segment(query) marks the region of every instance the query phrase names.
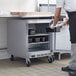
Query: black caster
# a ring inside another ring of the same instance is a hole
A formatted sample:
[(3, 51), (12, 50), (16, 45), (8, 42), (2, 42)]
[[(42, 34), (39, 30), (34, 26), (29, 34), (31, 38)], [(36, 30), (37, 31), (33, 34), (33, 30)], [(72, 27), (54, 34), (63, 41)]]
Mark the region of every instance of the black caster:
[(52, 54), (53, 62), (55, 60), (55, 56), (53, 55)]
[(48, 57), (48, 62), (51, 63), (54, 61), (52, 56), (50, 57)]
[(27, 67), (30, 67), (31, 66), (31, 62), (29, 61), (27, 61), (26, 64)]
[(13, 61), (14, 61), (14, 56), (12, 54), (10, 60)]

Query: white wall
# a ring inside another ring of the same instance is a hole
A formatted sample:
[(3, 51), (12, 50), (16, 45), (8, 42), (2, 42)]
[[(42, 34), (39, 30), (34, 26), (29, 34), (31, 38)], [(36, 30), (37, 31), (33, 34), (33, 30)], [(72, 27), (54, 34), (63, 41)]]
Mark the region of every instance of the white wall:
[(18, 4), (18, 10), (21, 11), (35, 11), (36, 9), (36, 0), (18, 0), (17, 3), (18, 1), (17, 6)]
[(10, 11), (35, 11), (35, 4), (36, 6), (35, 1), (37, 0), (0, 0), (0, 11), (4, 12), (3, 11), (5, 12), (3, 13), (6, 13)]
[(50, 4), (56, 4), (56, 0), (43, 0), (38, 0), (38, 3), (47, 4), (48, 2), (49, 1)]
[(49, 3), (52, 4), (56, 4), (56, 0), (49, 0)]
[[(37, 0), (0, 0), (0, 11), (5, 12), (3, 13), (8, 13), (10, 11), (35, 11), (36, 10), (35, 6), (37, 6), (36, 1), (37, 3)], [(44, 4), (48, 3), (48, 0), (38, 0), (38, 4), (39, 3), (44, 3)], [(54, 4), (56, 4), (56, 0), (49, 0), (49, 3)]]

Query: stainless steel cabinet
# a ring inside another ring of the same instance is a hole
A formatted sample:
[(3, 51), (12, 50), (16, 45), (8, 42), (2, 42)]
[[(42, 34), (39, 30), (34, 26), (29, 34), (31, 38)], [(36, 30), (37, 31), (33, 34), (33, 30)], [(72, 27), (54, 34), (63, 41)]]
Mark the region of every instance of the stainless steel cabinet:
[(46, 32), (46, 28), (49, 27), (49, 23), (51, 22), (51, 19), (46, 19), (48, 18), (44, 19), (44, 18), (42, 19), (27, 19), (29, 20), (25, 19), (8, 19), (8, 25), (7, 30), (8, 34), (7, 38), (8, 42), (7, 41), (8, 45), (8, 48), (9, 52), (11, 55), (11, 60), (13, 60), (13, 57), (18, 57), (25, 58), (26, 60), (27, 67), (28, 65), (29, 67), (31, 63), (30, 59), (33, 58), (48, 57), (48, 60), (50, 63), (53, 62), (54, 57), (51, 55), (53, 55), (52, 46), (52, 34)]

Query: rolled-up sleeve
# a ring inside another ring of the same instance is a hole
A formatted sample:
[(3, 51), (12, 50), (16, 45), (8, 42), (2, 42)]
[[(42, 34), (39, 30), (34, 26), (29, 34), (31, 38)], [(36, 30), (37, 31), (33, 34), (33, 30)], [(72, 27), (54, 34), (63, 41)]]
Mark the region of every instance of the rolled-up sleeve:
[(66, 19), (69, 19), (67, 12), (66, 14)]
[(62, 8), (64, 5), (64, 0), (56, 0), (56, 8)]

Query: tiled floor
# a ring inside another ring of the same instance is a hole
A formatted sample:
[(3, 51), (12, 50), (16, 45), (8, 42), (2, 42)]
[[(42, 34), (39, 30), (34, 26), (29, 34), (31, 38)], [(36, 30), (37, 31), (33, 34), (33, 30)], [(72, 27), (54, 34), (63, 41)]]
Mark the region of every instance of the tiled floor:
[(52, 63), (48, 63), (48, 62), (43, 60), (39, 60), (31, 63), (33, 64), (29, 67), (28, 68), (25, 64), (25, 61), (21, 59), (18, 59), (14, 61), (13, 62), (9, 60), (0, 60), (0, 76), (69, 76), (67, 72), (65, 72), (61, 71), (61, 67), (64, 66), (66, 66), (68, 64), (69, 60), (65, 60), (55, 61)]

